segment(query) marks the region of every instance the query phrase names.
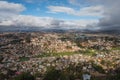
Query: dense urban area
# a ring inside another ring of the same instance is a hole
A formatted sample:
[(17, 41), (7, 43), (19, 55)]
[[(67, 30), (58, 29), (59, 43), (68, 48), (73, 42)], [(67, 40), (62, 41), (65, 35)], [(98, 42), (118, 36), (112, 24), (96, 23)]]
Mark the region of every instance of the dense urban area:
[(94, 34), (75, 32), (66, 32), (62, 33), (48, 32), (42, 32), (14, 33), (15, 32), (10, 33), (4, 32), (6, 33), (0, 33), (0, 80), (120, 80), (120, 35), (115, 35), (103, 34), (97, 33), (99, 34)]

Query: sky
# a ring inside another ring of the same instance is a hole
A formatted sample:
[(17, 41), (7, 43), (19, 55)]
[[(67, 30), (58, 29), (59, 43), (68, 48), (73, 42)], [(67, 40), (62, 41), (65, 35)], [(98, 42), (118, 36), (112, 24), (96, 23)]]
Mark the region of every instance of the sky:
[(36, 28), (37, 27), (41, 29), (75, 29), (86, 30), (84, 29), (91, 30), (114, 30), (119, 31), (120, 29), (120, 18), (119, 13), (120, 15), (120, 10), (119, 6), (120, 4), (120, 0), (0, 0), (0, 27), (1, 31), (7, 29), (7, 28), (12, 29), (14, 30), (17, 26), (17, 29), (29, 29), (32, 27)]

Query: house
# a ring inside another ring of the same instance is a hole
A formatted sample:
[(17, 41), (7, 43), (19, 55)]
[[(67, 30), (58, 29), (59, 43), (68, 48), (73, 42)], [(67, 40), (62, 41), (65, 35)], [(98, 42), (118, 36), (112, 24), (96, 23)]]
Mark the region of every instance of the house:
[(92, 75), (87, 74), (83, 74), (83, 80), (90, 80), (91, 76)]

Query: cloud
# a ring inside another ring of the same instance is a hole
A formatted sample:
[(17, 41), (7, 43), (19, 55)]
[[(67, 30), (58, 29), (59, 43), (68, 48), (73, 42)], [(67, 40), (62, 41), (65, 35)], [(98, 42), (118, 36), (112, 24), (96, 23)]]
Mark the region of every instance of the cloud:
[(70, 4), (77, 4), (77, 1), (75, 0), (68, 0)]
[[(50, 11), (51, 12), (55, 13), (59, 12), (63, 12), (68, 14), (74, 14), (74, 9), (68, 7), (56, 6), (48, 6), (48, 8)], [(69, 13), (69, 12), (70, 12), (71, 13)]]
[(53, 19), (48, 17), (43, 18), (41, 17), (30, 16), (24, 15), (17, 15), (17, 16), (12, 18), (12, 19), (4, 21), (1, 22), (0, 25), (6, 25), (7, 26), (8, 25), (13, 26), (17, 26), (22, 27), (26, 26), (30, 27), (28, 26), (33, 27), (39, 27), (39, 26), (43, 27), (41, 26), (45, 27), (50, 26), (49, 22), (50, 24)]
[[(60, 29), (84, 29), (88, 28), (86, 26), (90, 24), (93, 24), (99, 22), (96, 20), (75, 20), (77, 21), (73, 20), (74, 21), (66, 20), (62, 20), (56, 19), (49, 17), (39, 17), (28, 15), (21, 15), (20, 13), (26, 9), (22, 4), (12, 3), (10, 3), (6, 1), (0, 1), (0, 18), (1, 16), (0, 23), (0, 29), (3, 30), (8, 29), (6, 30), (11, 29), (13, 30), (18, 29), (28, 29), (32, 27), (32, 28), (36, 27), (40, 28), (49, 29), (53, 28)], [(73, 9), (69, 8), (61, 7), (61, 9), (60, 9), (56, 12), (61, 12), (63, 10), (67, 12), (65, 13), (74, 12), (76, 12)], [(76, 13), (72, 13), (74, 14)], [(68, 12), (67, 11), (68, 9)]]
[(17, 13), (22, 12), (25, 8), (23, 5), (15, 3), (9, 3), (5, 1), (0, 1), (0, 11), (5, 12), (9, 11), (11, 13), (12, 12), (13, 13)]
[(5, 20), (6, 19), (10, 19), (14, 16), (18, 15), (18, 14), (26, 9), (22, 4), (12, 3), (10, 3), (6, 1), (0, 1), (0, 21), (4, 19)]
[[(5, 1), (0, 1), (0, 29), (3, 25), (5, 30), (6, 27), (12, 28), (12, 30), (15, 26), (20, 28), (24, 29), (24, 27), (30, 28), (31, 27), (48, 28), (55, 28), (62, 29), (60, 28), (67, 29), (92, 29), (109, 30), (120, 31), (120, 15), (119, 17), (120, 11), (119, 7), (120, 1), (120, 0), (112, 1), (114, 0), (84, 0), (83, 5), (84, 5), (89, 2), (90, 6), (86, 5), (87, 7), (84, 6), (79, 9), (81, 10), (76, 10), (73, 8), (61, 6), (48, 6), (49, 12), (58, 13), (65, 13), (70, 15), (79, 16), (91, 16), (95, 17), (97, 16), (101, 18), (98, 20), (90, 19), (92, 20), (62, 20), (56, 19), (49, 17), (39, 17), (28, 15), (21, 15), (21, 12), (25, 10), (27, 8), (21, 4), (14, 3)], [(77, 6), (82, 4), (82, 1), (80, 0), (68, 0), (72, 2), (70, 3), (76, 5), (75, 3), (78, 3)], [(81, 1), (80, 3), (77, 1)]]
[(99, 23), (95, 26), (99, 26), (100, 30), (105, 30), (103, 31), (108, 30), (112, 31), (112, 30), (116, 31), (120, 31), (120, 14), (119, 16), (120, 12), (119, 6), (120, 4), (120, 0), (114, 0), (116, 1), (112, 0), (68, 0), (70, 4), (78, 6), (79, 4), (79, 6), (83, 5), (87, 5), (85, 6), (89, 5), (86, 3), (90, 3), (89, 4), (94, 6), (101, 5), (102, 5), (104, 11), (103, 16), (103, 17), (99, 19)]
[(50, 0), (23, 0), (24, 2), (29, 3), (39, 3), (46, 2), (46, 3)]
[(120, 31), (120, 11), (119, 7), (120, 3), (120, 0), (112, 1), (114, 0), (106, 0), (104, 4), (104, 10), (105, 8), (104, 17), (100, 19), (100, 23), (98, 24), (101, 28), (103, 30), (116, 30)]
[(27, 28), (32, 27), (36, 27), (48, 29), (50, 28), (65, 29), (76, 29), (74, 28), (81, 29), (85, 29), (90, 27), (86, 27), (87, 25), (96, 23), (99, 21), (95, 20), (82, 20), (70, 21), (60, 20), (49, 17), (38, 17), (32, 16), (18, 15), (18, 16), (13, 18), (13, 19), (5, 21), (2, 21), (0, 24), (0, 26), (13, 26), (13, 29), (15, 25), (17, 27), (18, 26), (22, 28), (23, 27), (29, 27)]
[(97, 17), (95, 16), (102, 17), (103, 15), (103, 11), (104, 13), (103, 8), (103, 7), (99, 5), (98, 6), (94, 6), (84, 7), (79, 10), (75, 10), (75, 9), (69, 7), (57, 6), (48, 6), (49, 12), (54, 13), (66, 13), (71, 15), (80, 16), (93, 16)]
[(69, 3), (73, 5), (80, 6), (84, 4), (82, 3), (86, 1), (81, 0), (68, 0)]

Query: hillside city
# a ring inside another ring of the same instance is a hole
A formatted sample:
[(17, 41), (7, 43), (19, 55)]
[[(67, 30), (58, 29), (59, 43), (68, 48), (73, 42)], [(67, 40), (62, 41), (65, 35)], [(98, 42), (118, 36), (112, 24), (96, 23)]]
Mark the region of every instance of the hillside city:
[(66, 32), (62, 33), (48, 32), (26, 32), (28, 33), (22, 32), (2, 32), (4, 33), (0, 33), (0, 80), (120, 80), (120, 35), (101, 34), (99, 33), (94, 34), (77, 32)]

